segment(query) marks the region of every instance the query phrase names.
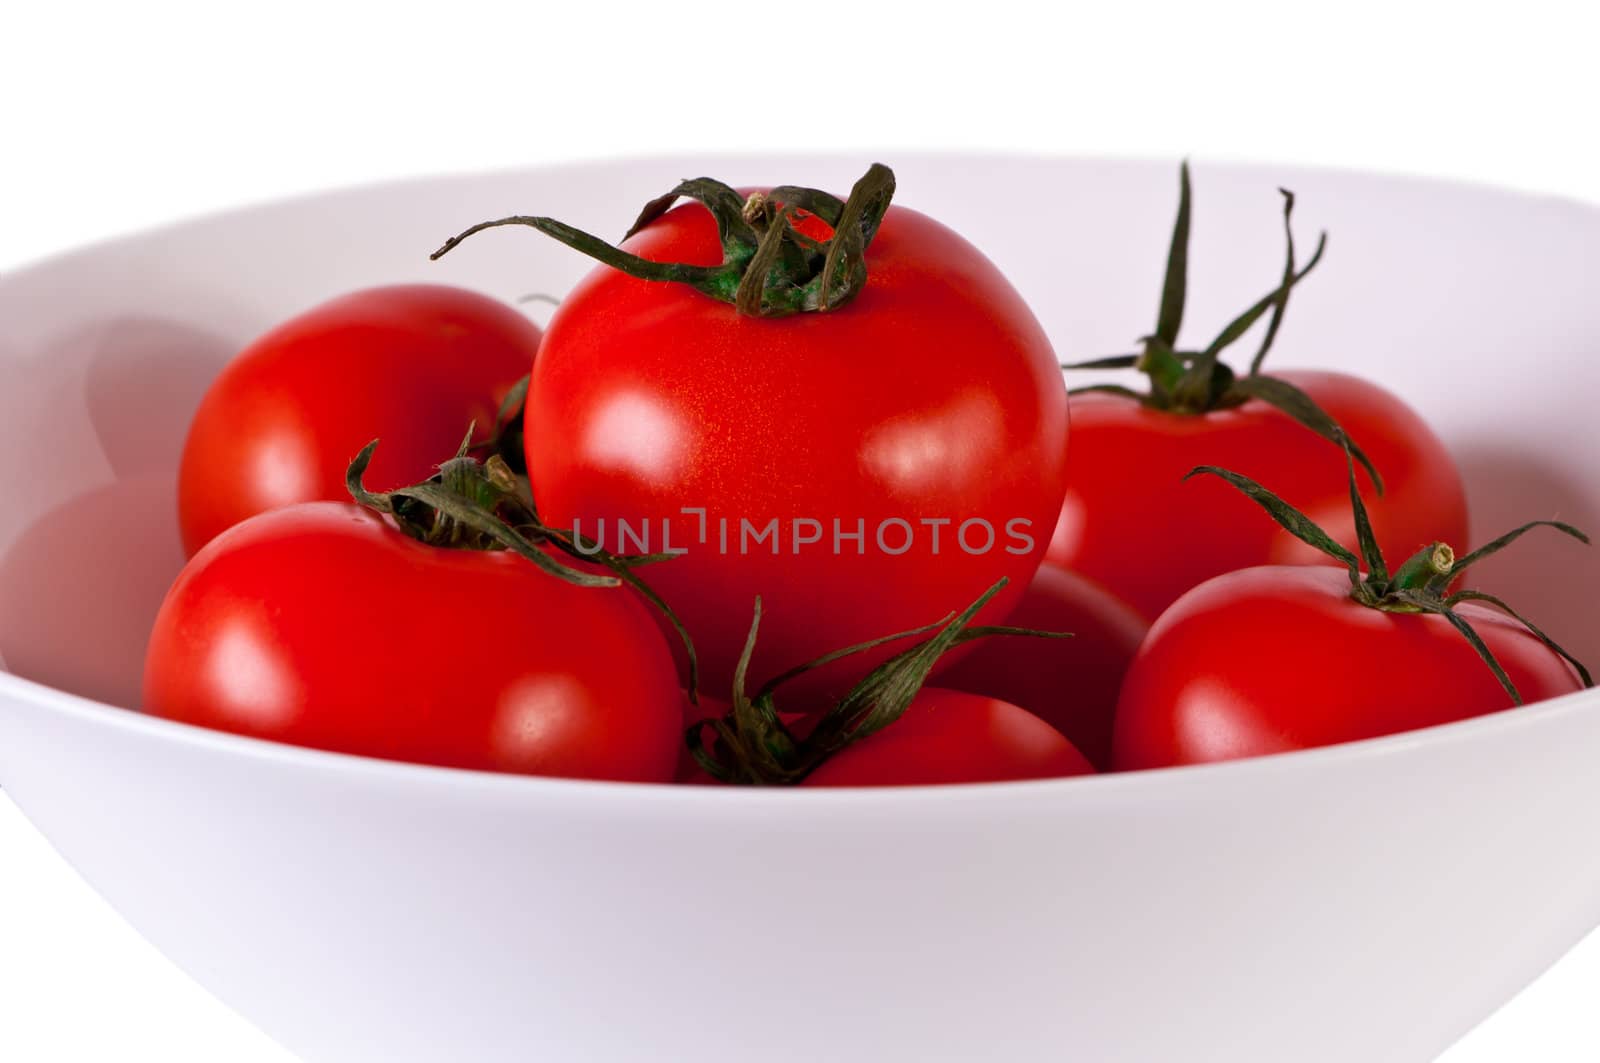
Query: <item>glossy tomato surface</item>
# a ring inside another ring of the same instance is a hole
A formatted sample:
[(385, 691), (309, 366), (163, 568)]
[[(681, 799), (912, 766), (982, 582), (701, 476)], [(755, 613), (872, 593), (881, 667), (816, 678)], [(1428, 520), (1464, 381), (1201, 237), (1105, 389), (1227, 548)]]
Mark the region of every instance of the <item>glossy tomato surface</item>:
[[(870, 277), (858, 298), (835, 310), (758, 320), (681, 285), (638, 280), (603, 266), (587, 275), (553, 317), (533, 375), (528, 405), (527, 460), (535, 495), (547, 520), (579, 529), (626, 553), (686, 548), (687, 555), (649, 569), (648, 576), (685, 619), (699, 646), (708, 690), (726, 691), (759, 593), (766, 609), (751, 674), (752, 688), (774, 673), (847, 645), (928, 623), (969, 604), (1002, 575), (1012, 583), (983, 616), (998, 621), (1019, 598), (1041, 557), (1059, 512), (1067, 444), (1066, 396), (1052, 348), (1032, 313), (994, 265), (957, 234), (925, 215), (894, 206), (866, 256)], [(624, 245), (643, 257), (713, 265), (722, 257), (710, 213), (693, 203), (672, 210)], [(889, 651), (808, 675), (791, 692), (821, 707)], [(618, 518), (650, 533), (646, 542), (621, 537)]]
[(147, 653), (144, 710), (167, 719), (325, 750), (459, 768), (616, 780), (671, 781), (683, 731), (672, 655), (652, 618), (626, 589), (572, 587), (511, 553), (437, 549), (405, 537), (384, 519), (350, 504), (322, 502), (275, 510), (235, 526), (211, 542), (186, 567), (162, 604)]
[[(1266, 484), (1351, 549), (1356, 547), (1344, 457), (1340, 449), (1261, 401), (1194, 416), (1149, 409), (1127, 398), (1089, 393), (1072, 398), (1073, 452), (1061, 518), (1049, 548), (1048, 559), (1102, 584), (1152, 620), (1189, 588), (1224, 572), (1258, 565), (1328, 563), (1326, 558), (1263, 518), (1257, 505), (1219, 479), (1182, 480), (1195, 465), (1218, 465)], [(1372, 382), (1341, 373), (1297, 371), (1274, 374), (1310, 394), (1370, 457), (1385, 482), (1385, 495), (1379, 499), (1364, 471), (1359, 474), (1379, 543), (1388, 557), (1406, 557), (1438, 537), (1459, 547), (1468, 540), (1468, 516), (1461, 476), (1441, 441), (1412, 409)]]
[[(1334, 744), (1452, 722), (1514, 707), (1511, 698), (1462, 635), (1440, 615), (1387, 613), (1353, 602), (1347, 572), (1330, 567), (1268, 566), (1231, 573), (1208, 582), (1184, 596), (1154, 624), (1125, 681), (1115, 723), (1114, 764), (1120, 770), (1218, 761)], [(1581, 689), (1578, 678), (1566, 663), (1503, 613), (1467, 603), (1458, 610), (1475, 627), (1528, 703)]]
[(940, 686), (986, 695), (1023, 707), (1061, 731), (1100, 770), (1109, 767), (1113, 718), (1122, 680), (1148, 626), (1135, 611), (1100, 587), (1051, 563), (1043, 563), (1006, 623), (1035, 630), (1073, 633), (1072, 639), (1060, 640), (1019, 637), (998, 637), (979, 640), (969, 654), (940, 676)]
[(283, 323), (253, 342), (222, 370), (203, 398), (186, 439), (179, 476), (180, 529), (190, 556), (222, 530), (257, 513), (296, 502), (349, 499), (343, 476), (352, 458), (374, 438), (383, 440), (368, 471), (367, 486), (383, 491), (422, 481), (455, 452), (470, 424), (477, 423), (477, 439), (488, 436), (505, 393), (531, 368), (541, 330), (514, 307), (471, 291), (440, 285), (397, 285), (358, 291), (335, 298)]
[(883, 786), (1012, 781), (1090, 774), (1095, 769), (1060, 732), (1024, 709), (998, 699), (928, 686), (921, 691), (898, 720), (876, 733), (858, 741), (828, 759), (805, 779), (802, 786)]

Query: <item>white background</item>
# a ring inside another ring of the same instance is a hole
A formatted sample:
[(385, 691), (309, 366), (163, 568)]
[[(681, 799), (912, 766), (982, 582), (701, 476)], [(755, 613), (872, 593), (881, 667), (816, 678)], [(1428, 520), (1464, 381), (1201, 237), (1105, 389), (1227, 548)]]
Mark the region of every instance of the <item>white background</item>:
[[(1586, 2), (1277, 2), (1097, 3), (1081, 14), (989, 1), (960, 7), (879, 3), (668, 6), (432, 3), (414, 17), (400, 4), (50, 4), (0, 0), (0, 270), (79, 242), (245, 201), (406, 174), (521, 165), (578, 156), (783, 147), (850, 148), (892, 162), (895, 148), (971, 147), (1320, 163), (1465, 177), (1600, 201), (1600, 74)], [(288, 1056), (208, 997), (124, 926), (0, 796), (0, 1060), (287, 1063)], [(1447, 1063), (1562, 1063), (1600, 1058), (1600, 938), (1594, 938), (1452, 1052)], [(1037, 206), (1040, 240), (1070, 238), (1050, 229), (1048, 200)]]

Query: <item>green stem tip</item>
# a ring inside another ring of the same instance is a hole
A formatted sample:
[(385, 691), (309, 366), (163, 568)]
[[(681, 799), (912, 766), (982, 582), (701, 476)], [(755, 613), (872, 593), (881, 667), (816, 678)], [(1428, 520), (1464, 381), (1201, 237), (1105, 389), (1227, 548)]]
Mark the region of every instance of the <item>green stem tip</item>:
[[(1181, 165), (1179, 207), (1170, 242), (1155, 331), (1140, 340), (1140, 353), (1092, 359), (1065, 365), (1068, 370), (1134, 369), (1146, 376), (1149, 389), (1143, 393), (1118, 385), (1103, 384), (1072, 388), (1072, 393), (1107, 392), (1133, 399), (1150, 408), (1188, 416), (1233, 408), (1253, 400), (1269, 404), (1321, 437), (1339, 446), (1348, 441), (1340, 425), (1304, 390), (1281, 378), (1264, 374), (1261, 368), (1279, 333), (1292, 291), (1320, 264), (1327, 245), (1327, 233), (1321, 233), (1311, 258), (1302, 266), (1298, 264), (1292, 221), (1296, 201), (1292, 192), (1282, 189), (1286, 261), (1278, 284), (1230, 322), (1202, 349), (1183, 349), (1177, 345), (1187, 301), (1193, 190), (1187, 161)], [(1265, 317), (1266, 330), (1245, 374), (1239, 374), (1220, 357)], [(1376, 467), (1360, 447), (1350, 443), (1351, 452), (1371, 478), (1378, 495), (1383, 495), (1384, 483)]]

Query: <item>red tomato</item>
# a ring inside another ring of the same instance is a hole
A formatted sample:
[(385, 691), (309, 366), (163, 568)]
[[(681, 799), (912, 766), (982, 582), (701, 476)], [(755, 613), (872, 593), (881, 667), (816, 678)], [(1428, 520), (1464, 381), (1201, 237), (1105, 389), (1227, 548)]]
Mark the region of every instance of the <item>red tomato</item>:
[(823, 763), (804, 780), (803, 786), (886, 786), (1009, 781), (1089, 774), (1095, 770), (1069, 741), (1046, 722), (1014, 704), (971, 693), (927, 687), (920, 691), (902, 716), (882, 730), (852, 744)]
[[(1389, 613), (1352, 601), (1348, 573), (1334, 568), (1274, 566), (1235, 572), (1210, 581), (1186, 594), (1156, 622), (1127, 675), (1115, 720), (1114, 764), (1121, 770), (1225, 760), (1357, 740), (1450, 722), (1510, 708), (1513, 700), (1463, 636), (1442, 615)], [(1473, 625), (1527, 702), (1579, 690), (1582, 684), (1569, 666), (1517, 623), (1492, 609), (1464, 603), (1456, 609)]]
[(1113, 716), (1122, 680), (1148, 626), (1131, 608), (1101, 588), (1057, 566), (1042, 564), (1007, 624), (1044, 631), (1072, 632), (1073, 639), (1058, 640), (1005, 636), (979, 640), (969, 655), (948, 669), (939, 679), (942, 686), (997, 698), (1025, 708), (1062, 732), (1099, 769), (1109, 766)]
[(375, 491), (422, 481), (456, 451), (470, 424), (477, 422), (479, 439), (489, 436), (500, 404), (512, 385), (529, 371), (541, 336), (539, 328), (513, 307), (471, 291), (438, 285), (395, 285), (345, 294), (287, 321), (253, 342), (222, 371), (201, 401), (184, 448), (178, 486), (181, 533), (191, 555), (221, 531), (257, 513), (301, 501), (348, 499), (343, 476), (352, 458), (373, 438), (384, 439), (367, 477)]
[[(542, 514), (554, 524), (572, 525), (617, 553), (688, 549), (687, 555), (648, 570), (649, 579), (683, 618), (697, 643), (707, 690), (727, 690), (758, 593), (768, 612), (750, 675), (752, 685), (835, 647), (922, 625), (971, 600), (1003, 574), (1012, 584), (986, 611), (984, 621), (1003, 619), (1035, 570), (1059, 511), (1068, 433), (1064, 386), (1049, 341), (1022, 299), (993, 265), (961, 237), (923, 214), (891, 206), (867, 254), (868, 281), (856, 299), (832, 310), (775, 318), (752, 318), (680, 284), (639, 280), (602, 266), (573, 289), (552, 320), (533, 374), (527, 408), (527, 465)], [(623, 246), (644, 258), (714, 265), (723, 258), (712, 215), (697, 203), (664, 214)], [(826, 705), (893, 647), (810, 674), (787, 690), (788, 704)], [(648, 542), (622, 540), (618, 520), (650, 531)]]
[[(1326, 563), (1326, 558), (1262, 518), (1255, 504), (1224, 483), (1209, 479), (1182, 482), (1194, 465), (1220, 465), (1276, 487), (1281, 495), (1349, 548), (1356, 546), (1345, 460), (1341, 450), (1261, 400), (1199, 414), (1180, 414), (1149, 408), (1123, 397), (1090, 393), (1072, 397), (1073, 453), (1060, 520), (1047, 559), (1098, 582), (1153, 619), (1189, 588), (1224, 572), (1260, 565)], [(1385, 497), (1378, 498), (1363, 474), (1363, 490), (1380, 545), (1387, 556), (1405, 557), (1433, 539), (1467, 542), (1467, 510), (1461, 477), (1441, 441), (1409, 406), (1373, 383), (1341, 373), (1296, 371), (1272, 374), (1309, 394), (1370, 457), (1385, 483)]]
[(511, 553), (440, 549), (407, 538), (384, 519), (350, 504), (308, 503), (258, 515), (217, 537), (188, 564), (163, 602), (149, 646), (144, 687), (145, 710), (168, 719), (320, 749), (452, 767), (571, 777), (664, 782), (672, 779), (683, 732), (672, 654), (645, 608), (624, 588), (584, 588), (565, 583)]

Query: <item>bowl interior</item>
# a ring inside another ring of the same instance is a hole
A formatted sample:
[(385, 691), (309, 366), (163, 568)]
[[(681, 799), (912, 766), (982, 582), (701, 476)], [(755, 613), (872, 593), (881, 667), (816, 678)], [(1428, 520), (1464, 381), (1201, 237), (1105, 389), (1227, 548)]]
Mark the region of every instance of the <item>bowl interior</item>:
[[(279, 319), (344, 289), (385, 282), (426, 279), (469, 285), (502, 297), (565, 290), (588, 266), (580, 256), (525, 230), (491, 232), (437, 264), (426, 258), (442, 237), (482, 218), (517, 212), (552, 213), (603, 234), (623, 228), (632, 208), (694, 169), (740, 184), (795, 180), (844, 189), (863, 166), (859, 159), (734, 158), (719, 160), (647, 160), (409, 182), (256, 207), (106, 243), (0, 277), (0, 450), (13, 457), (0, 471), (0, 664), (19, 675), (114, 704), (135, 707), (147, 628), (179, 565), (173, 477), (187, 422), (210, 377), (244, 342)], [(1600, 307), (1586, 287), (1600, 264), (1600, 214), (1579, 205), (1448, 184), (1346, 173), (1200, 164), (1197, 174), (1189, 329), (1207, 334), (1275, 283), (1282, 251), (1276, 186), (1297, 191), (1301, 239), (1325, 227), (1331, 246), (1322, 269), (1298, 291), (1273, 357), (1276, 364), (1332, 367), (1372, 376), (1399, 392), (1438, 428), (1466, 472), (1476, 538), (1542, 516), (1600, 530), (1600, 477), (1594, 476), (1591, 391), (1600, 381), (1593, 357)], [(1175, 168), (1166, 164), (1012, 158), (898, 159), (899, 200), (948, 220), (995, 259), (1028, 298), (1065, 361), (1126, 349), (1151, 323), (1175, 192)], [(1506, 590), (1580, 656), (1600, 657), (1600, 631), (1590, 608), (1600, 589), (1600, 556), (1568, 542), (1539, 538), (1482, 566), (1477, 583)], [(1003, 184), (1012, 194), (978, 195)]]

